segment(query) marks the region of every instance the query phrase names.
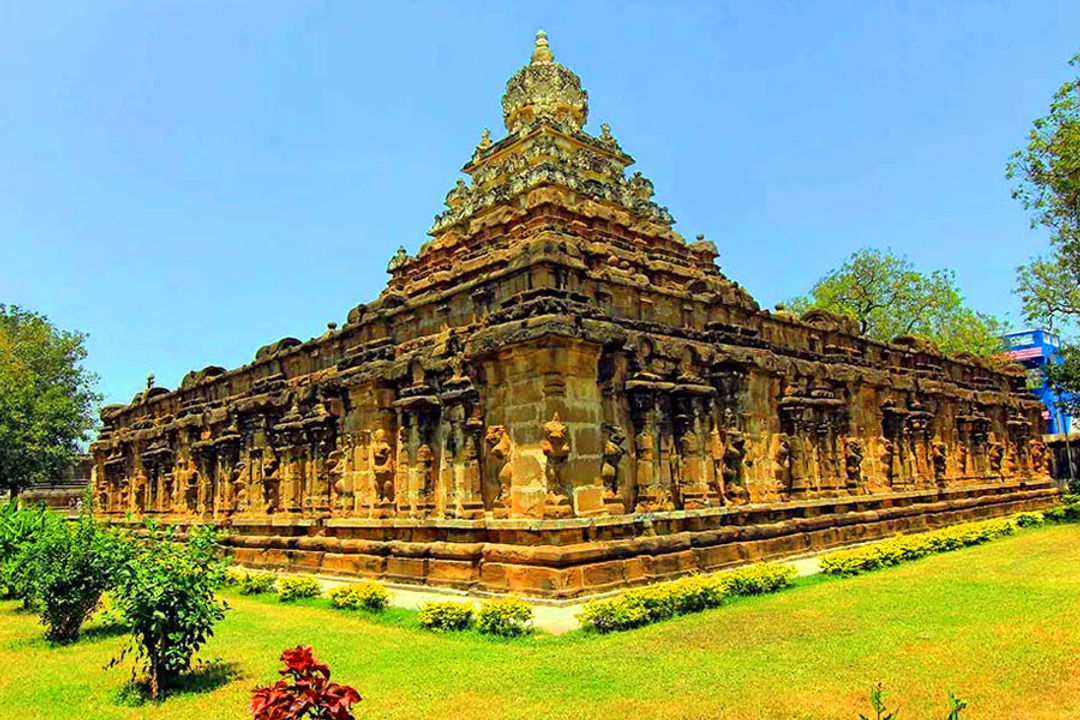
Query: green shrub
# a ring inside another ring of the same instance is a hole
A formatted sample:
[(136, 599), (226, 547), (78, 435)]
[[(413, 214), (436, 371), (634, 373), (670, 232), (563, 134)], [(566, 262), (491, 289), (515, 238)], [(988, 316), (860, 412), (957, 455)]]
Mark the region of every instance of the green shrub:
[(223, 587), (237, 587), (246, 576), (248, 574), (246, 570), (238, 567), (228, 567), (223, 578)]
[(671, 581), (626, 591), (615, 596), (587, 603), (577, 617), (579, 621), (586, 629), (602, 633), (632, 629), (679, 615), (686, 614), (720, 606), (730, 597), (772, 593), (790, 585), (796, 571), (792, 566), (775, 563), (761, 563), (729, 572), (706, 576), (694, 575)]
[(1013, 519), (1016, 523), (1018, 527), (1025, 528), (1038, 526), (1044, 524), (1045, 518), (1041, 512), (1020, 512), (1013, 516)]
[(421, 627), (429, 630), (436, 631), (465, 630), (471, 625), (473, 618), (473, 608), (472, 603), (448, 601), (433, 601), (425, 603), (421, 608), (418, 617)]
[(789, 565), (774, 563), (761, 563), (738, 569), (720, 576), (729, 583), (729, 593), (733, 595), (757, 595), (773, 593), (789, 586), (797, 572), (795, 568)]
[(196, 527), (191, 529), (186, 542), (178, 542), (172, 529), (163, 531), (150, 524), (145, 536), (129, 536), (130, 555), (119, 570), (113, 596), (133, 637), (131, 643), (109, 666), (117, 664), (133, 649), (151, 696), (157, 698), (171, 687), (181, 674), (190, 668), (193, 656), (212, 634), (214, 625), (224, 617), (226, 606), (215, 598), (214, 592), (223, 584), (227, 562), (219, 559), (216, 550), (216, 534), (212, 527)]
[(329, 595), (332, 606), (339, 609), (362, 610), (373, 612), (381, 612), (389, 605), (390, 595), (389, 591), (378, 582), (369, 580), (334, 588)]
[(241, 571), (234, 574), (237, 589), (240, 594), (245, 595), (251, 595), (268, 593), (273, 591), (277, 582), (277, 577), (271, 573), (253, 573), (245, 571)]
[(967, 523), (916, 535), (900, 536), (869, 546), (837, 551), (823, 556), (820, 561), (822, 572), (829, 574), (847, 576), (896, 565), (932, 554), (951, 551), (964, 547), (981, 544), (993, 539), (1015, 533), (1016, 523), (1010, 519), (999, 519), (972, 523)]
[[(1062, 494), (1059, 499), (1063, 505), (1068, 505), (1080, 503), (1080, 493), (1068, 493), (1066, 494)], [(1080, 483), (1080, 477), (1073, 482)]]
[(521, 600), (514, 598), (496, 598), (483, 603), (476, 615), (476, 622), (478, 630), (482, 633), (506, 637), (514, 637), (528, 634), (532, 631), (533, 623), (533, 611), (531, 606)]
[(20, 507), (18, 502), (9, 502), (0, 507), (0, 597), (22, 599), (25, 610), (31, 608), (34, 599), (30, 583), (32, 576), (30, 556), (35, 539), (61, 524), (60, 516), (47, 510), (41, 504), (30, 507)]
[(121, 547), (114, 537), (97, 525), (89, 514), (82, 514), (76, 523), (61, 523), (50, 527), (39, 535), (30, 553), (31, 591), (40, 614), (42, 624), (46, 626), (46, 637), (54, 642), (67, 643), (77, 641), (82, 625), (98, 607), (103, 593), (110, 586), (122, 560)]
[(280, 602), (289, 602), (298, 599), (319, 597), (322, 592), (322, 585), (317, 579), (309, 577), (283, 577), (277, 580), (277, 594)]
[(1080, 501), (1074, 503), (1066, 504), (1056, 507), (1044, 512), (1044, 516), (1047, 521), (1056, 522), (1071, 522), (1080, 521)]

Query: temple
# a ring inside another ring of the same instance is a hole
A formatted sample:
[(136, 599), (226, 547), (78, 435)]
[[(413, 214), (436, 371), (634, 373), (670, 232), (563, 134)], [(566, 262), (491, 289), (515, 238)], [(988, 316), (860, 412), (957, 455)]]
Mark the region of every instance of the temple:
[(127, 405), (104, 408), (102, 433), (92, 447), (96, 505), (117, 523), (152, 516), (167, 524), (213, 523), (223, 527), (222, 543), (239, 562), (255, 566), (558, 599), (912, 530), (1047, 506), (1056, 500), (1048, 478), (1040, 405), (1025, 389), (1023, 374), (972, 356), (946, 357), (924, 340), (902, 336), (887, 344), (858, 336), (850, 319), (814, 311), (800, 317), (761, 309), (741, 287), (721, 274), (713, 242), (681, 238), (644, 177), (604, 123), (596, 137), (585, 130), (589, 98), (577, 75), (555, 61), (547, 37), (539, 32), (530, 62), (509, 79), (502, 103), (506, 135), (495, 141), (486, 129), (440, 213), (415, 257), (400, 248), (388, 263), (389, 283), (376, 300), (350, 309), (345, 322), (306, 342), (288, 337), (258, 349), (253, 362), (233, 371), (213, 366), (189, 373), (173, 391), (150, 384)]

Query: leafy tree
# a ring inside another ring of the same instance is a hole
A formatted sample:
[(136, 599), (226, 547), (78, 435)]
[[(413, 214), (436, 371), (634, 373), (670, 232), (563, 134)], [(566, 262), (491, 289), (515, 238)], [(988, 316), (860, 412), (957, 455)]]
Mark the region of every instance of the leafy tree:
[(965, 306), (963, 296), (956, 282), (954, 271), (942, 269), (926, 274), (919, 272), (908, 259), (888, 251), (867, 248), (857, 251), (840, 266), (819, 280), (806, 296), (799, 296), (786, 303), (790, 309), (800, 313), (814, 308), (850, 316), (857, 320), (859, 333), (886, 342), (900, 335), (915, 335), (931, 339), (944, 352), (969, 352), (987, 356), (1001, 349), (1001, 334), (1006, 327), (1000, 320)]
[(114, 537), (95, 522), (86, 505), (75, 523), (56, 523), (38, 535), (33, 544), (28, 564), (32, 571), (30, 582), (36, 606), (40, 611), (42, 624), (46, 625), (46, 637), (54, 642), (67, 643), (76, 641), (83, 624), (100, 605), (102, 595), (110, 586), (124, 558), (124, 548)]
[[(1051, 239), (1057, 249), (1075, 256), (1080, 255), (1080, 78), (1074, 78), (1062, 85), (1052, 98), (1049, 114), (1034, 121), (1027, 147), (1014, 153), (1007, 166), (1007, 177), (1016, 181), (1013, 194), (1032, 214), (1032, 227), (1042, 225), (1051, 231)], [(1080, 66), (1080, 53), (1070, 60), (1070, 66)]]
[(85, 440), (94, 423), (93, 412), (101, 398), (93, 390), (97, 378), (81, 366), (86, 354), (83, 333), (57, 329), (44, 316), (0, 303), (0, 491), (5, 490), (13, 497), (20, 491), (34, 482), (54, 479), (73, 461), (79, 442)]
[(110, 665), (116, 665), (133, 648), (150, 694), (155, 699), (168, 690), (183, 673), (190, 669), (194, 654), (213, 634), (213, 626), (224, 617), (226, 606), (215, 597), (215, 591), (223, 585), (228, 562), (217, 557), (215, 528), (204, 526), (192, 527), (186, 543), (176, 540), (173, 528), (164, 531), (150, 524), (145, 535), (130, 537), (131, 552), (118, 571), (116, 584), (110, 594), (122, 612), (125, 624), (132, 632), (132, 643)]
[[(1074, 336), (1080, 320), (1080, 76), (1064, 83), (1052, 97), (1048, 114), (1034, 121), (1026, 147), (1014, 153), (1007, 166), (1007, 176), (1016, 182), (1012, 193), (1031, 214), (1032, 227), (1043, 227), (1050, 231), (1051, 254), (1033, 259), (1018, 269), (1016, 293), (1021, 297), (1025, 321), (1049, 329), (1063, 330)], [(1062, 399), (1063, 408), (1072, 415), (1080, 414), (1080, 349), (1073, 341), (1062, 348), (1063, 364), (1045, 366), (1044, 370), (1051, 385), (1065, 395)], [(1080, 53), (1069, 60), (1072, 67), (1080, 66)]]

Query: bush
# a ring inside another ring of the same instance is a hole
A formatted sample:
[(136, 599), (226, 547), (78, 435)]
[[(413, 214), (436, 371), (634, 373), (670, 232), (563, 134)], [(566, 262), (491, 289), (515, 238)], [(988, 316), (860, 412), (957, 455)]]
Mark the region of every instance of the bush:
[(61, 523), (51, 527), (39, 536), (30, 553), (31, 587), (36, 606), (40, 611), (42, 624), (46, 625), (46, 637), (54, 642), (67, 643), (77, 641), (82, 625), (98, 607), (103, 593), (111, 584), (121, 562), (121, 550), (118, 542), (95, 523), (89, 514), (83, 513), (74, 524)]
[(673, 617), (720, 606), (730, 598), (745, 595), (759, 595), (775, 592), (790, 585), (796, 571), (792, 566), (775, 563), (762, 563), (752, 566), (710, 576), (688, 576), (677, 580), (626, 591), (613, 597), (589, 602), (576, 617), (586, 629), (602, 633), (632, 629)]
[(390, 598), (390, 592), (378, 582), (368, 580), (333, 589), (329, 595), (332, 606), (339, 609), (362, 610), (373, 612), (380, 612), (388, 606)]
[(532, 631), (533, 623), (533, 611), (531, 606), (517, 598), (497, 598), (484, 602), (477, 613), (476, 620), (477, 627), (481, 633), (507, 637), (515, 637), (528, 634)]
[(901, 536), (869, 546), (837, 551), (821, 557), (821, 568), (824, 573), (844, 576), (848, 576), (895, 565), (937, 553), (946, 552), (969, 546), (981, 544), (993, 539), (1015, 533), (1016, 523), (1010, 519), (999, 519), (958, 525), (917, 535)]
[(281, 657), (287, 668), (278, 672), (285, 678), (270, 686), (253, 688), (250, 708), (255, 720), (298, 720), (311, 717), (332, 720), (353, 720), (351, 706), (362, 699), (354, 688), (330, 681), (331, 674), (328, 666), (320, 663), (313, 655), (311, 647), (299, 646), (292, 650), (286, 650)]
[(797, 572), (793, 566), (775, 563), (760, 563), (719, 576), (728, 582), (730, 595), (761, 595), (776, 592), (789, 586)]
[(246, 570), (236, 567), (228, 567), (223, 577), (223, 587), (238, 587), (247, 574), (248, 574)]
[(269, 573), (251, 573), (244, 570), (234, 574), (236, 585), (240, 594), (245, 595), (249, 595), (269, 593), (273, 591), (277, 582), (276, 575)]
[(145, 536), (130, 537), (130, 558), (119, 570), (114, 598), (132, 635), (132, 642), (109, 666), (118, 664), (133, 648), (151, 696), (157, 698), (170, 687), (181, 674), (190, 668), (193, 656), (212, 634), (214, 625), (224, 617), (226, 606), (215, 598), (214, 592), (223, 585), (227, 562), (219, 559), (216, 552), (216, 535), (213, 527), (192, 527), (186, 543), (178, 542), (172, 530), (165, 532), (149, 524)]
[(61, 519), (42, 505), (21, 508), (17, 502), (8, 502), (0, 508), (0, 597), (22, 599), (24, 608), (29, 609), (33, 603), (30, 581), (32, 577), (30, 555), (35, 539), (61, 524)]
[(1045, 513), (1046, 519), (1055, 522), (1071, 522), (1080, 521), (1080, 502), (1074, 502), (1057, 507)]
[(419, 614), (419, 624), (425, 629), (436, 631), (465, 630), (471, 625), (473, 618), (473, 607), (470, 603), (447, 601), (432, 601), (424, 604), (421, 608)]
[(1045, 518), (1041, 512), (1020, 512), (1012, 517), (1018, 527), (1025, 528), (1038, 526), (1044, 524)]
[(319, 597), (322, 592), (322, 585), (317, 579), (308, 577), (283, 577), (277, 580), (277, 590), (279, 602), (290, 602), (297, 599)]

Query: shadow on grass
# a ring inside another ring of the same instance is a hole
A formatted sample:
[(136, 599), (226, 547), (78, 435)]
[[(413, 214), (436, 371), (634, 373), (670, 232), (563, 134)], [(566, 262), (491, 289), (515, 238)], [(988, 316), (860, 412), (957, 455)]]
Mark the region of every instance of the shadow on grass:
[(150, 703), (159, 704), (173, 697), (209, 693), (243, 677), (238, 663), (220, 660), (198, 663), (193, 669), (181, 676), (169, 690), (157, 699), (151, 698), (148, 686), (143, 682), (129, 682), (116, 692), (116, 702), (120, 705), (130, 707), (139, 707)]
[(109, 624), (105, 625), (93, 625), (86, 628), (82, 631), (80, 638), (80, 642), (86, 642), (91, 643), (125, 635), (128, 631), (126, 626), (118, 624)]

